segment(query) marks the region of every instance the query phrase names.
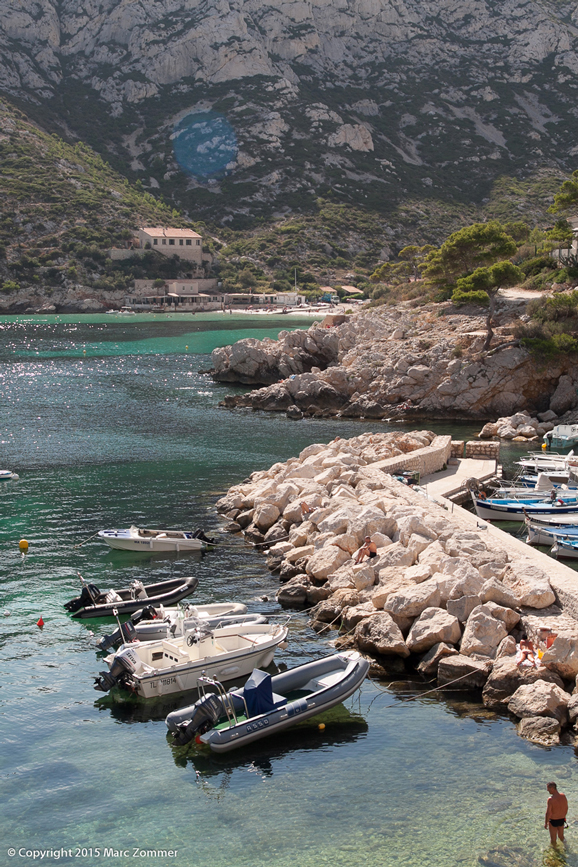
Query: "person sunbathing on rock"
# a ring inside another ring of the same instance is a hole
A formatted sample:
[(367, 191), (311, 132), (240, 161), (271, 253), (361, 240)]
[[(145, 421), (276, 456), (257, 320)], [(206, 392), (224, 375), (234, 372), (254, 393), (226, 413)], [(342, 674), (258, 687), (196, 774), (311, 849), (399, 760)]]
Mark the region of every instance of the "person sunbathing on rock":
[(526, 635), (523, 635), (519, 644), (519, 657), (517, 661), (518, 668), (527, 662), (531, 667), (538, 668), (535, 656), (535, 649), (532, 641), (528, 639)]
[(377, 549), (376, 544), (372, 541), (370, 536), (365, 536), (364, 544), (359, 550), (355, 561), (355, 565), (361, 563), (366, 556), (370, 559), (376, 558), (377, 554)]

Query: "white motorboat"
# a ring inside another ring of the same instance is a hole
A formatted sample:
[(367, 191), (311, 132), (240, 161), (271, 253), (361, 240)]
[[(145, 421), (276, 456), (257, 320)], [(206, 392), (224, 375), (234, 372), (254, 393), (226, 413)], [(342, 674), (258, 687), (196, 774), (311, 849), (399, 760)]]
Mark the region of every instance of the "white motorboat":
[(19, 475), (9, 470), (0, 470), (0, 480), (19, 480)]
[(561, 424), (555, 426), (552, 430), (547, 432), (543, 437), (544, 441), (549, 448), (574, 448), (578, 443), (578, 424)]
[(197, 688), (199, 676), (205, 676), (221, 681), (226, 681), (249, 674), (255, 666), (265, 668), (272, 662), (276, 648), (286, 640), (287, 626), (277, 624), (243, 624), (227, 626), (213, 630), (198, 629), (187, 635), (168, 640), (140, 642), (122, 645), (116, 653), (104, 658), (110, 670), (95, 678), (95, 689), (106, 692), (115, 687), (134, 693), (143, 698), (152, 698)]
[[(199, 678), (201, 697), (194, 705), (169, 713), (165, 722), (178, 745), (184, 745), (195, 737), (199, 743), (207, 744), (216, 752), (223, 753), (278, 732), (341, 703), (361, 686), (369, 668), (369, 661), (355, 651), (347, 651), (302, 665), (272, 677), (263, 671), (255, 670), (243, 688), (226, 692), (218, 681), (205, 677)], [(206, 691), (207, 687), (215, 689), (216, 693)]]
[(204, 627), (211, 629), (235, 623), (266, 623), (267, 619), (263, 614), (247, 614), (247, 606), (240, 603), (218, 603), (203, 605), (190, 604), (167, 607), (153, 603), (131, 615), (130, 619), (116, 629), (113, 633), (104, 636), (96, 643), (100, 650), (105, 651), (116, 645), (137, 640), (144, 641), (171, 639)]
[(102, 530), (97, 533), (111, 548), (119, 550), (150, 552), (173, 552), (202, 551), (206, 550), (208, 545), (215, 544), (214, 540), (209, 540), (201, 530), (190, 531), (145, 529), (132, 526), (126, 529), (118, 529)]

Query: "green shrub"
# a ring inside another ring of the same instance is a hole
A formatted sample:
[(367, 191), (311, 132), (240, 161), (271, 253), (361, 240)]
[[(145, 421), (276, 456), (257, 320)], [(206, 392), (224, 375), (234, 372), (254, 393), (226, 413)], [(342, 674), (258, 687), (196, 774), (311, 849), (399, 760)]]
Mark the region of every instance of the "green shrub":
[(456, 306), (462, 306), (467, 304), (471, 304), (483, 306), (488, 306), (489, 302), (489, 297), (487, 293), (481, 290), (475, 291), (464, 292), (458, 289), (455, 289), (451, 297), (452, 303)]
[(17, 292), (20, 288), (20, 284), (15, 281), (8, 280), (3, 282), (0, 288), (0, 292), (3, 294), (11, 294)]

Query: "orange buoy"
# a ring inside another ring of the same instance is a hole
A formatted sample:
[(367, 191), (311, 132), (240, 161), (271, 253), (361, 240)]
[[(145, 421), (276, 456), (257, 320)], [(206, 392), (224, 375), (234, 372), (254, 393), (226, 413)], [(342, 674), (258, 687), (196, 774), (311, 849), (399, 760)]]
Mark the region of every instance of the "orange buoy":
[(320, 723), (318, 726), (319, 731), (324, 731), (325, 729), (325, 725), (324, 723)]
[(27, 551), (29, 547), (29, 544), (27, 540), (23, 539), (22, 538), (19, 542), (19, 549), (23, 552)]

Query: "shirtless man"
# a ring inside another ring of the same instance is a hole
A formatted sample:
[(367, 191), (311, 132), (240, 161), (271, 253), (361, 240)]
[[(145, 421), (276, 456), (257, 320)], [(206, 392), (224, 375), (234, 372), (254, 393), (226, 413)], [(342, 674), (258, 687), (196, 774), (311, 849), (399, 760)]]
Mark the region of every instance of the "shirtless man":
[(364, 541), (364, 545), (359, 549), (355, 562), (356, 565), (362, 562), (365, 556), (368, 556), (371, 560), (377, 556), (377, 549), (376, 544), (372, 541), (370, 536), (366, 536)]
[(545, 820), (545, 828), (549, 829), (551, 841), (551, 845), (554, 847), (558, 837), (563, 843), (564, 839), (564, 829), (568, 806), (567, 797), (562, 793), (558, 792), (556, 783), (548, 782), (547, 787), (549, 795)]

